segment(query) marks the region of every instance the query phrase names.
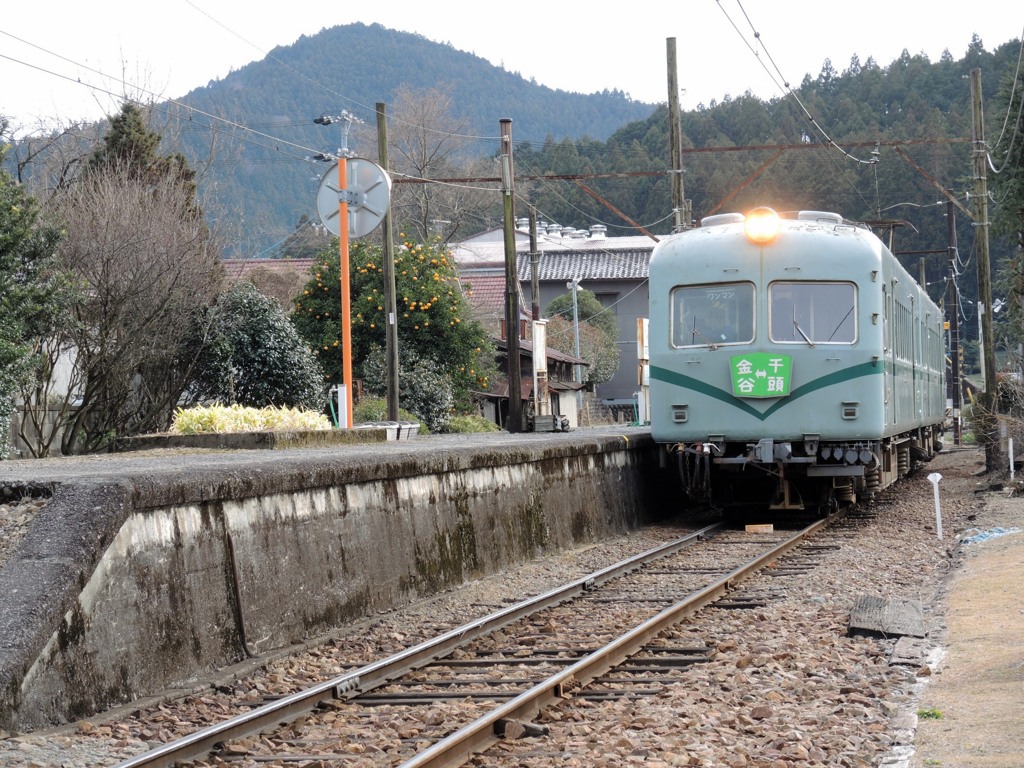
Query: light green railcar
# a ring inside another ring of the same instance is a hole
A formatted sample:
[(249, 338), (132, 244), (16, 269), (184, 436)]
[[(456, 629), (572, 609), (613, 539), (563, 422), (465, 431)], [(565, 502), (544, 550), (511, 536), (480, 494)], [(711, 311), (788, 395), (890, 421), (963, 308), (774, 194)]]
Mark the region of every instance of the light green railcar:
[(828, 510), (874, 494), (932, 457), (941, 447), (946, 405), (943, 321), (940, 310), (876, 235), (834, 213), (808, 211), (780, 214), (762, 207), (748, 214), (725, 214), (704, 218), (700, 227), (670, 236), (657, 245), (650, 261), (650, 391), (652, 435), (675, 456), (688, 495), (722, 507), (767, 503), (771, 508)]

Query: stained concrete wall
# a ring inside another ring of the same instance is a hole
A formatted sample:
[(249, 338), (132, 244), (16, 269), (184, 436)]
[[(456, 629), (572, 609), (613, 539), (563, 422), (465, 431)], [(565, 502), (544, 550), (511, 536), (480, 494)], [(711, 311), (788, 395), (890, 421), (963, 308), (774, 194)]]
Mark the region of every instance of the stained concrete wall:
[(648, 432), (626, 434), (476, 438), (318, 451), (249, 452), (248, 457), (148, 459), (140, 455), (64, 481), (36, 520), (16, 555), (0, 573), (0, 593), (14, 597), (0, 618), (0, 727), (22, 729), (69, 721), (196, 678), (216, 668), (314, 636), (358, 618), (506, 568), (526, 559), (633, 530), (659, 514), (659, 489), (666, 488)]

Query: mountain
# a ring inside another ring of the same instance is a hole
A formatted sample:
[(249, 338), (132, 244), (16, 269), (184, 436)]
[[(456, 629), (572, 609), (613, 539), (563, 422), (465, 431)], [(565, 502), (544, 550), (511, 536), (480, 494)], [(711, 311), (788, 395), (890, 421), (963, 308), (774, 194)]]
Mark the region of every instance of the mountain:
[(346, 145), (357, 154), (376, 160), (376, 103), (390, 104), (400, 87), (421, 91), (439, 89), (448, 93), (463, 136), (491, 137), (472, 141), (475, 155), (496, 154), (500, 118), (512, 118), (513, 142), (588, 138), (602, 141), (625, 124), (651, 116), (656, 106), (632, 100), (619, 90), (585, 95), (548, 88), (491, 64), (480, 57), (411, 33), (390, 30), (378, 24), (357, 23), (330, 28), (273, 50), (264, 58), (188, 94), (173, 105), (163, 105), (170, 119), (163, 134), (177, 137), (187, 157), (196, 167), (210, 166), (202, 185), (227, 211), (222, 213), (235, 227), (236, 257), (266, 254), (291, 233), (304, 215), (316, 221), (316, 187), (327, 166), (308, 159), (319, 152), (334, 153), (343, 139), (339, 126), (314, 125), (313, 118), (350, 112), (360, 122), (353, 125)]

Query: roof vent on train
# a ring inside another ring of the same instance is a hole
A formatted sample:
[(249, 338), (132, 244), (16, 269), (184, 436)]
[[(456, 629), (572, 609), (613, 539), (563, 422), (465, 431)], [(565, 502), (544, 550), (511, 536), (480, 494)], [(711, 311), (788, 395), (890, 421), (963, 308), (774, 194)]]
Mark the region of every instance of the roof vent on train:
[(813, 221), (824, 224), (840, 224), (844, 223), (843, 217), (836, 213), (807, 210), (795, 212), (795, 219), (803, 221)]
[(716, 226), (730, 224), (743, 223), (745, 216), (741, 213), (734, 212), (708, 216), (701, 219), (700, 226), (703, 227)]

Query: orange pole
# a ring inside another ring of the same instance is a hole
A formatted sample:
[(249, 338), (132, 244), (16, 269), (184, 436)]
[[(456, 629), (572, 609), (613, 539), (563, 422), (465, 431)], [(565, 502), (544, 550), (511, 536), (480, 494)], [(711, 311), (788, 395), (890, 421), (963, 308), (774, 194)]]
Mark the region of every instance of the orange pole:
[(347, 183), (347, 159), (343, 156), (338, 159), (339, 191), (339, 205), (340, 296), (341, 302), (341, 336), (343, 363), (343, 384), (345, 391), (345, 408), (346, 416), (345, 427), (353, 428), (353, 410), (351, 337), (350, 287), (348, 206), (346, 197)]

